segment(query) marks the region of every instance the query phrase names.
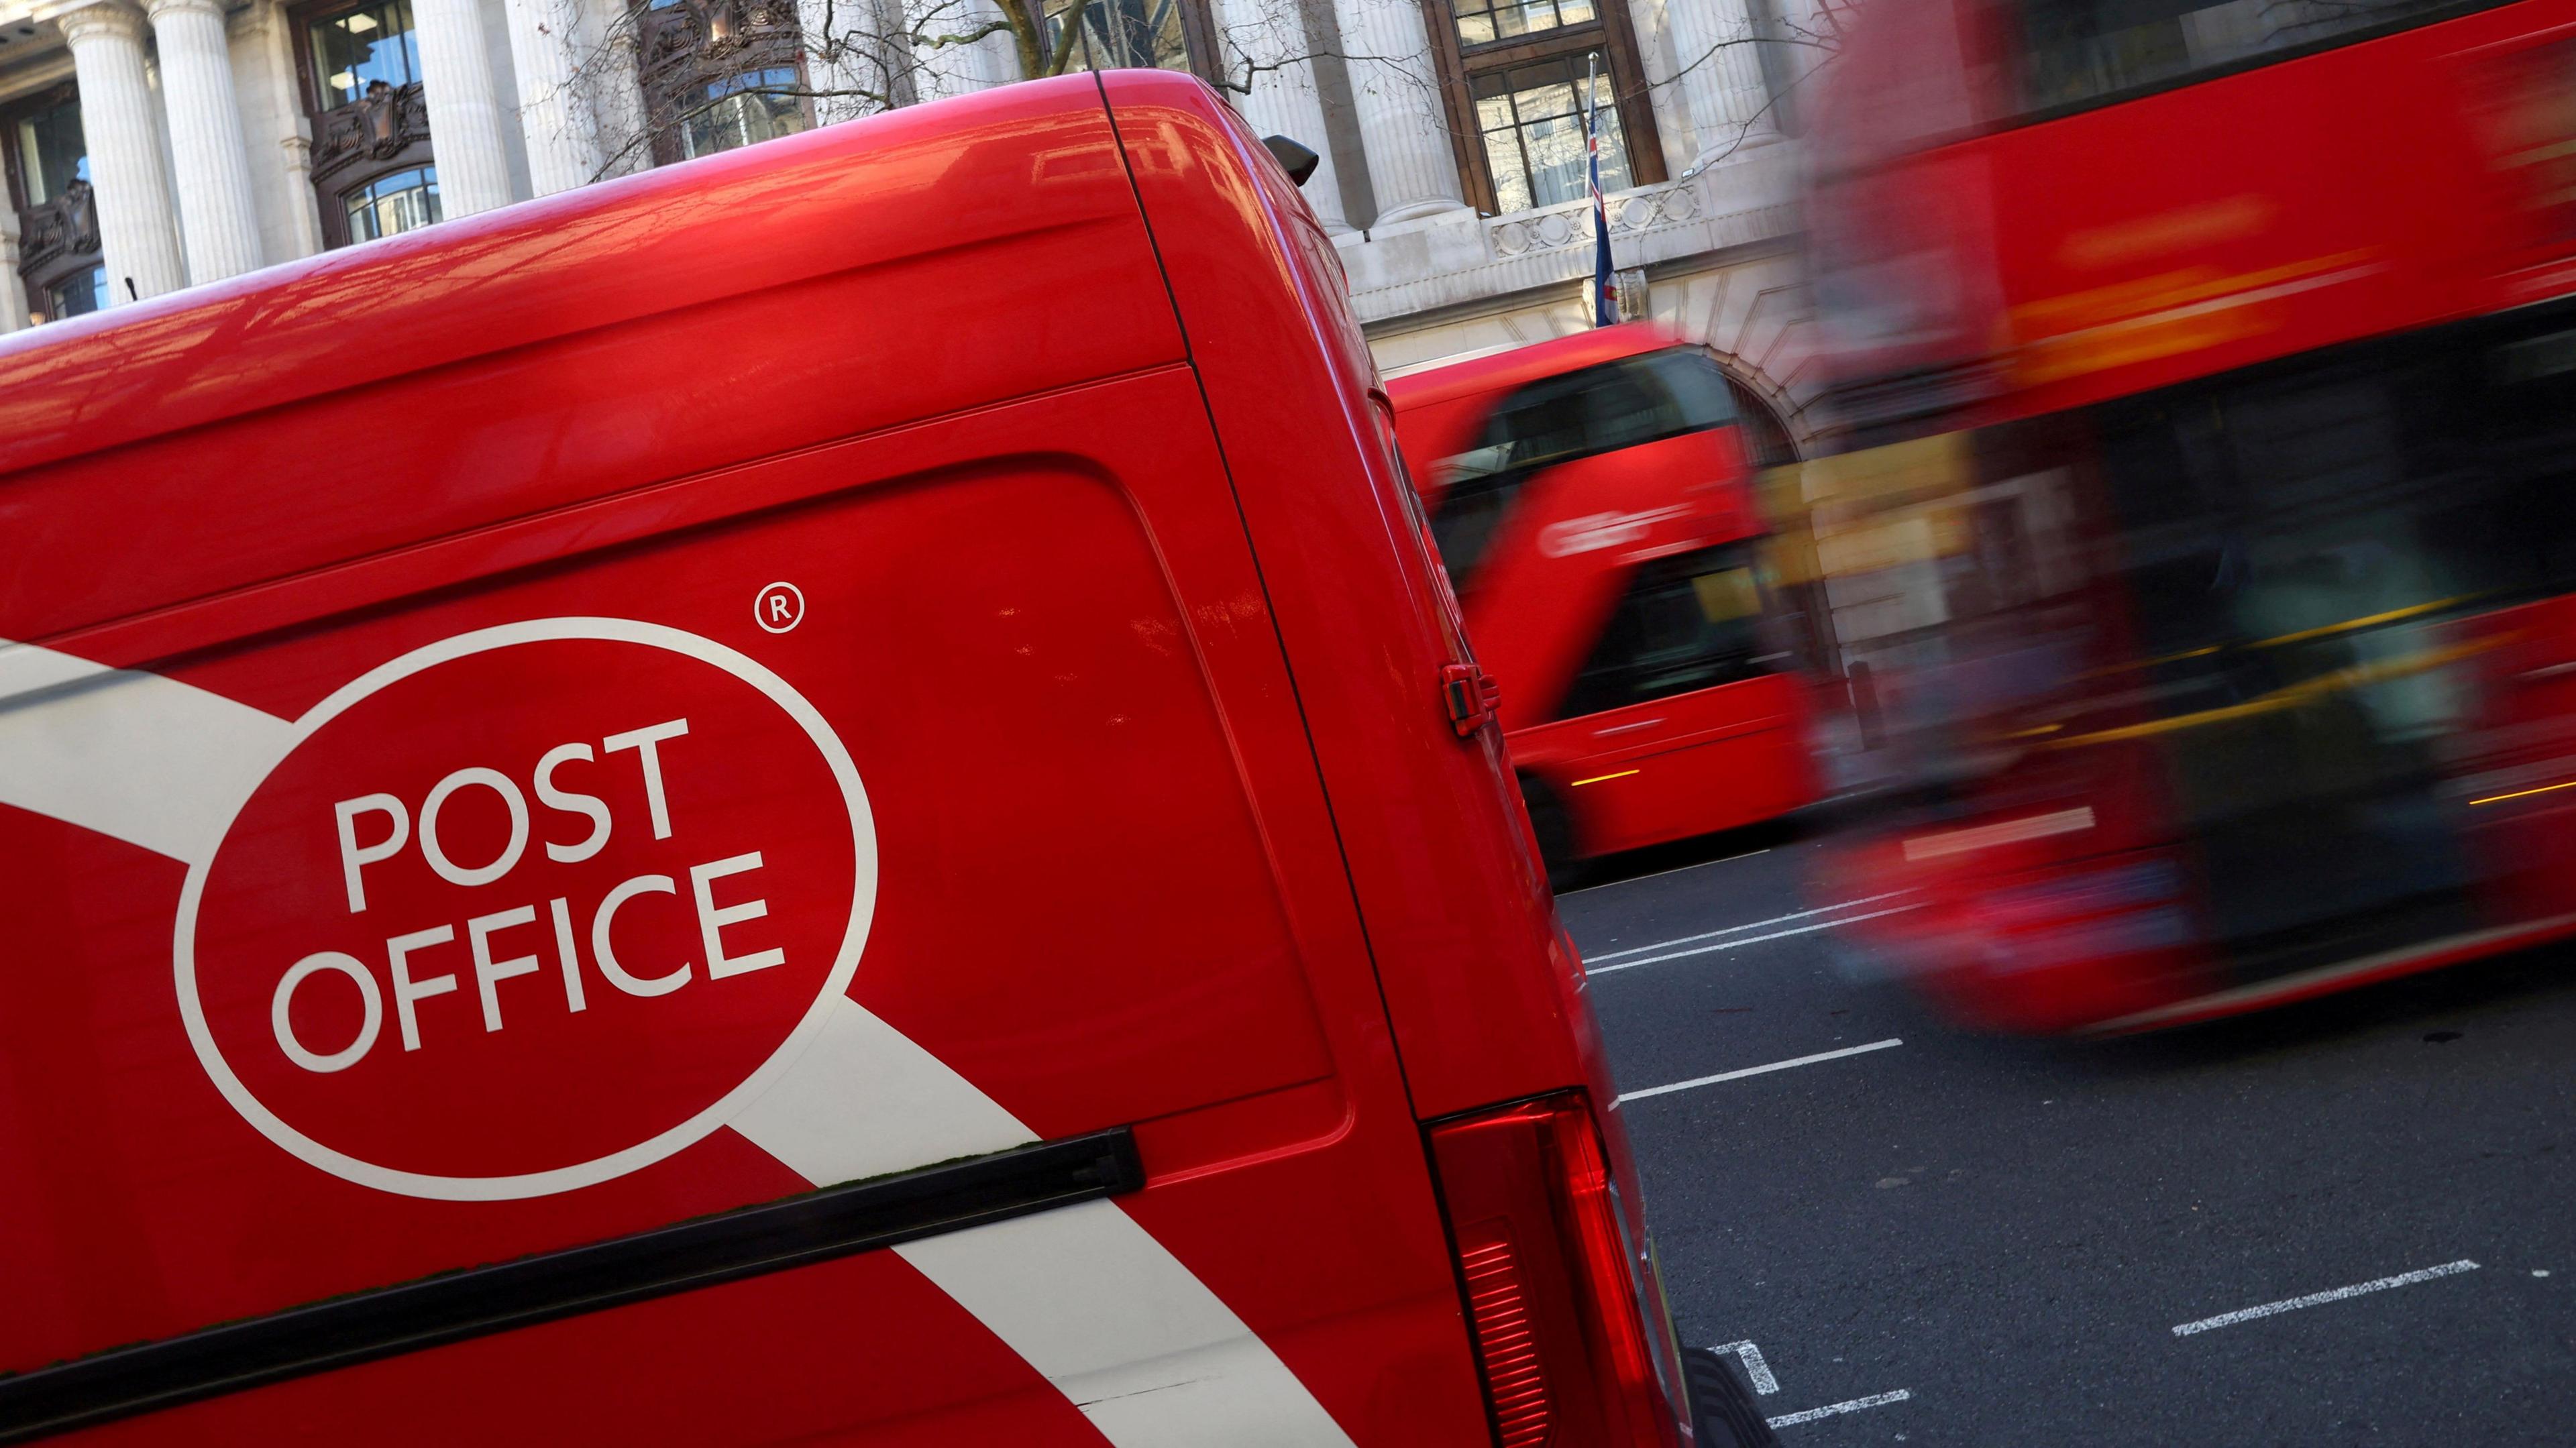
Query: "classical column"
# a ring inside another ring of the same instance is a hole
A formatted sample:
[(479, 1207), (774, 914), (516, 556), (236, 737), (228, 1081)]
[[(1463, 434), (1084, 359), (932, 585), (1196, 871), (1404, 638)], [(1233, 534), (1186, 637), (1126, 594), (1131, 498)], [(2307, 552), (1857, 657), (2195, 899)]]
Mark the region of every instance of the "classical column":
[[(566, 0), (506, 0), (511, 52), (518, 85), (520, 123), (527, 151), (533, 194), (544, 197), (589, 183), (601, 168), (602, 156), (595, 132), (578, 91), (575, 55), (577, 12)], [(432, 120), (434, 143), (439, 122)]]
[[(319, 210), (310, 198), (310, 146), (295, 56), (304, 39), (279, 0), (262, 0), (227, 25), (235, 42), (258, 57), (240, 88), (245, 148), (252, 160), (254, 181), (263, 173), (258, 160), (278, 146), (286, 176), (284, 253), (269, 252), (270, 261), (286, 261), (314, 255), (323, 249)], [(271, 246), (278, 239), (264, 233)]]
[(176, 290), (184, 285), (176, 222), (164, 176), (142, 48), (143, 22), (141, 14), (114, 0), (68, 12), (57, 19), (74, 58), (84, 132), (90, 160), (111, 306)]
[(1347, 54), (1383, 58), (1348, 61), (1361, 138), (1377, 203), (1376, 226), (1463, 208), (1455, 150), (1430, 59), (1430, 41), (1418, 0), (1335, 0), (1334, 10)]
[(29, 306), (23, 280), (18, 271), (21, 255), (19, 248), (19, 225), (15, 208), (0, 204), (0, 335), (23, 328), (29, 324)]
[(1779, 134), (1761, 67), (1755, 27), (1745, 0), (1676, 0), (1665, 8), (1672, 29), (1678, 86), (1696, 138), (1694, 165), (1705, 165), (1741, 147), (1777, 139)]
[[(797, 11), (815, 124), (825, 126), (899, 107), (916, 99), (906, 17), (898, 0), (799, 0)], [(952, 22), (956, 29), (968, 23), (961, 17)]]
[(413, 0), (413, 17), (443, 216), (451, 219), (506, 205), (513, 199), (499, 112), (476, 0)]
[(296, 257), (315, 255), (325, 248), (318, 213), (311, 204), (302, 204), (311, 193), (311, 142), (298, 132), (281, 138), (278, 143), (284, 168), (288, 179), (289, 195), (299, 203), (292, 208), (296, 234)]
[(1305, 199), (1327, 232), (1340, 233), (1351, 230), (1344, 216), (1340, 188), (1333, 162), (1321, 101), (1310, 59), (1301, 59), (1253, 78), (1250, 93), (1239, 100), (1242, 113), (1262, 136), (1283, 135), (1311, 149), (1318, 157), (1316, 167), (1301, 188)]
[[(1279, 0), (1231, 0), (1221, 11), (1219, 30), (1230, 47), (1242, 53), (1225, 58), (1237, 78), (1244, 59), (1264, 68), (1251, 77), (1249, 93), (1235, 98), (1241, 115), (1262, 135), (1282, 134), (1316, 152), (1319, 162), (1302, 189), (1307, 202), (1328, 232), (1348, 232), (1330, 149), (1323, 108), (1304, 26), (1291, 15), (1285, 23), (1258, 25), (1259, 6)], [(1237, 24), (1237, 11), (1254, 10), (1254, 24)]]
[[(1000, 29), (973, 42), (922, 47), (896, 59), (910, 68), (905, 82), (915, 99), (923, 101), (944, 99), (1020, 80), (1019, 65), (1009, 31)], [(938, 36), (965, 36), (995, 25), (1003, 18), (996, 0), (884, 0), (891, 27)], [(860, 4), (862, 0), (835, 0), (835, 4)]]
[(220, 0), (145, 0), (158, 46), (172, 154), (172, 165), (190, 281), (203, 285), (259, 268), (263, 258)]

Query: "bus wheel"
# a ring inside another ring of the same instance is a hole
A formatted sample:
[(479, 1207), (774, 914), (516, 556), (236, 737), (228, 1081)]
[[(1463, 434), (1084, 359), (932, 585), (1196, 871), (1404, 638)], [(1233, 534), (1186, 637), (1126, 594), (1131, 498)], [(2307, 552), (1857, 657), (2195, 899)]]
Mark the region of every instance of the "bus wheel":
[(1777, 1448), (1778, 1439), (1724, 1355), (1707, 1349), (1694, 1348), (1683, 1351), (1684, 1365), (1696, 1439), (1701, 1448)]
[(1518, 781), (1551, 889), (1560, 892), (1576, 887), (1584, 868), (1577, 851), (1571, 817), (1555, 792), (1540, 779), (1523, 774)]

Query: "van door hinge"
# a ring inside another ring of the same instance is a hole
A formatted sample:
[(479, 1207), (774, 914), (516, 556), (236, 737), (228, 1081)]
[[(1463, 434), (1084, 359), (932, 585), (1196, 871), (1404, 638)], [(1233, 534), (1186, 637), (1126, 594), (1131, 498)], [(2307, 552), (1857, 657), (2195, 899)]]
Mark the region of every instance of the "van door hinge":
[(1445, 665), (1441, 676), (1443, 697), (1455, 731), (1461, 737), (1470, 736), (1495, 716), (1499, 700), (1499, 685), (1478, 665), (1471, 662)]

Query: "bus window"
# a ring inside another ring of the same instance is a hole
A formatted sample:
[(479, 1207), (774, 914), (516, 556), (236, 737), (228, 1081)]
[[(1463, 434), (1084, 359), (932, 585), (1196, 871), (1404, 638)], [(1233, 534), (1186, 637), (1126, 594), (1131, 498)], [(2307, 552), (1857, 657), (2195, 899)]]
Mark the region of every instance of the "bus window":
[(1541, 467), (1734, 423), (1737, 413), (1725, 374), (1697, 348), (1675, 348), (1555, 376), (1526, 386), (1499, 402), (1474, 446), (1435, 465), (1443, 491), (1432, 531), (1455, 590), (1462, 596), (1522, 488)]
[(2356, 40), (2381, 29), (2424, 22), (2492, 4), (2498, 0), (2017, 0), (2023, 49), (2022, 102), (2032, 110), (2113, 99), (2127, 92), (2188, 81), (2203, 73), (2340, 40)]
[(1732, 544), (1642, 564), (1569, 690), (1557, 717), (1579, 717), (1765, 675), (1783, 656), (1765, 647), (1762, 594), (1750, 545)]

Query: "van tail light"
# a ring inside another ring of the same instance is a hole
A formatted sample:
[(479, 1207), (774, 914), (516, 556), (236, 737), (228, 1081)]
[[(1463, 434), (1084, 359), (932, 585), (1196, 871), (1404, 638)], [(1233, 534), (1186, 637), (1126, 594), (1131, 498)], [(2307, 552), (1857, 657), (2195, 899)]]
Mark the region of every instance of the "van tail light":
[(1676, 1365), (1663, 1362), (1660, 1298), (1644, 1256), (1630, 1248), (1611, 1171), (1584, 1093), (1568, 1092), (1440, 1123), (1430, 1128), (1429, 1140), (1498, 1443), (1503, 1448), (1670, 1448), (1689, 1442)]

